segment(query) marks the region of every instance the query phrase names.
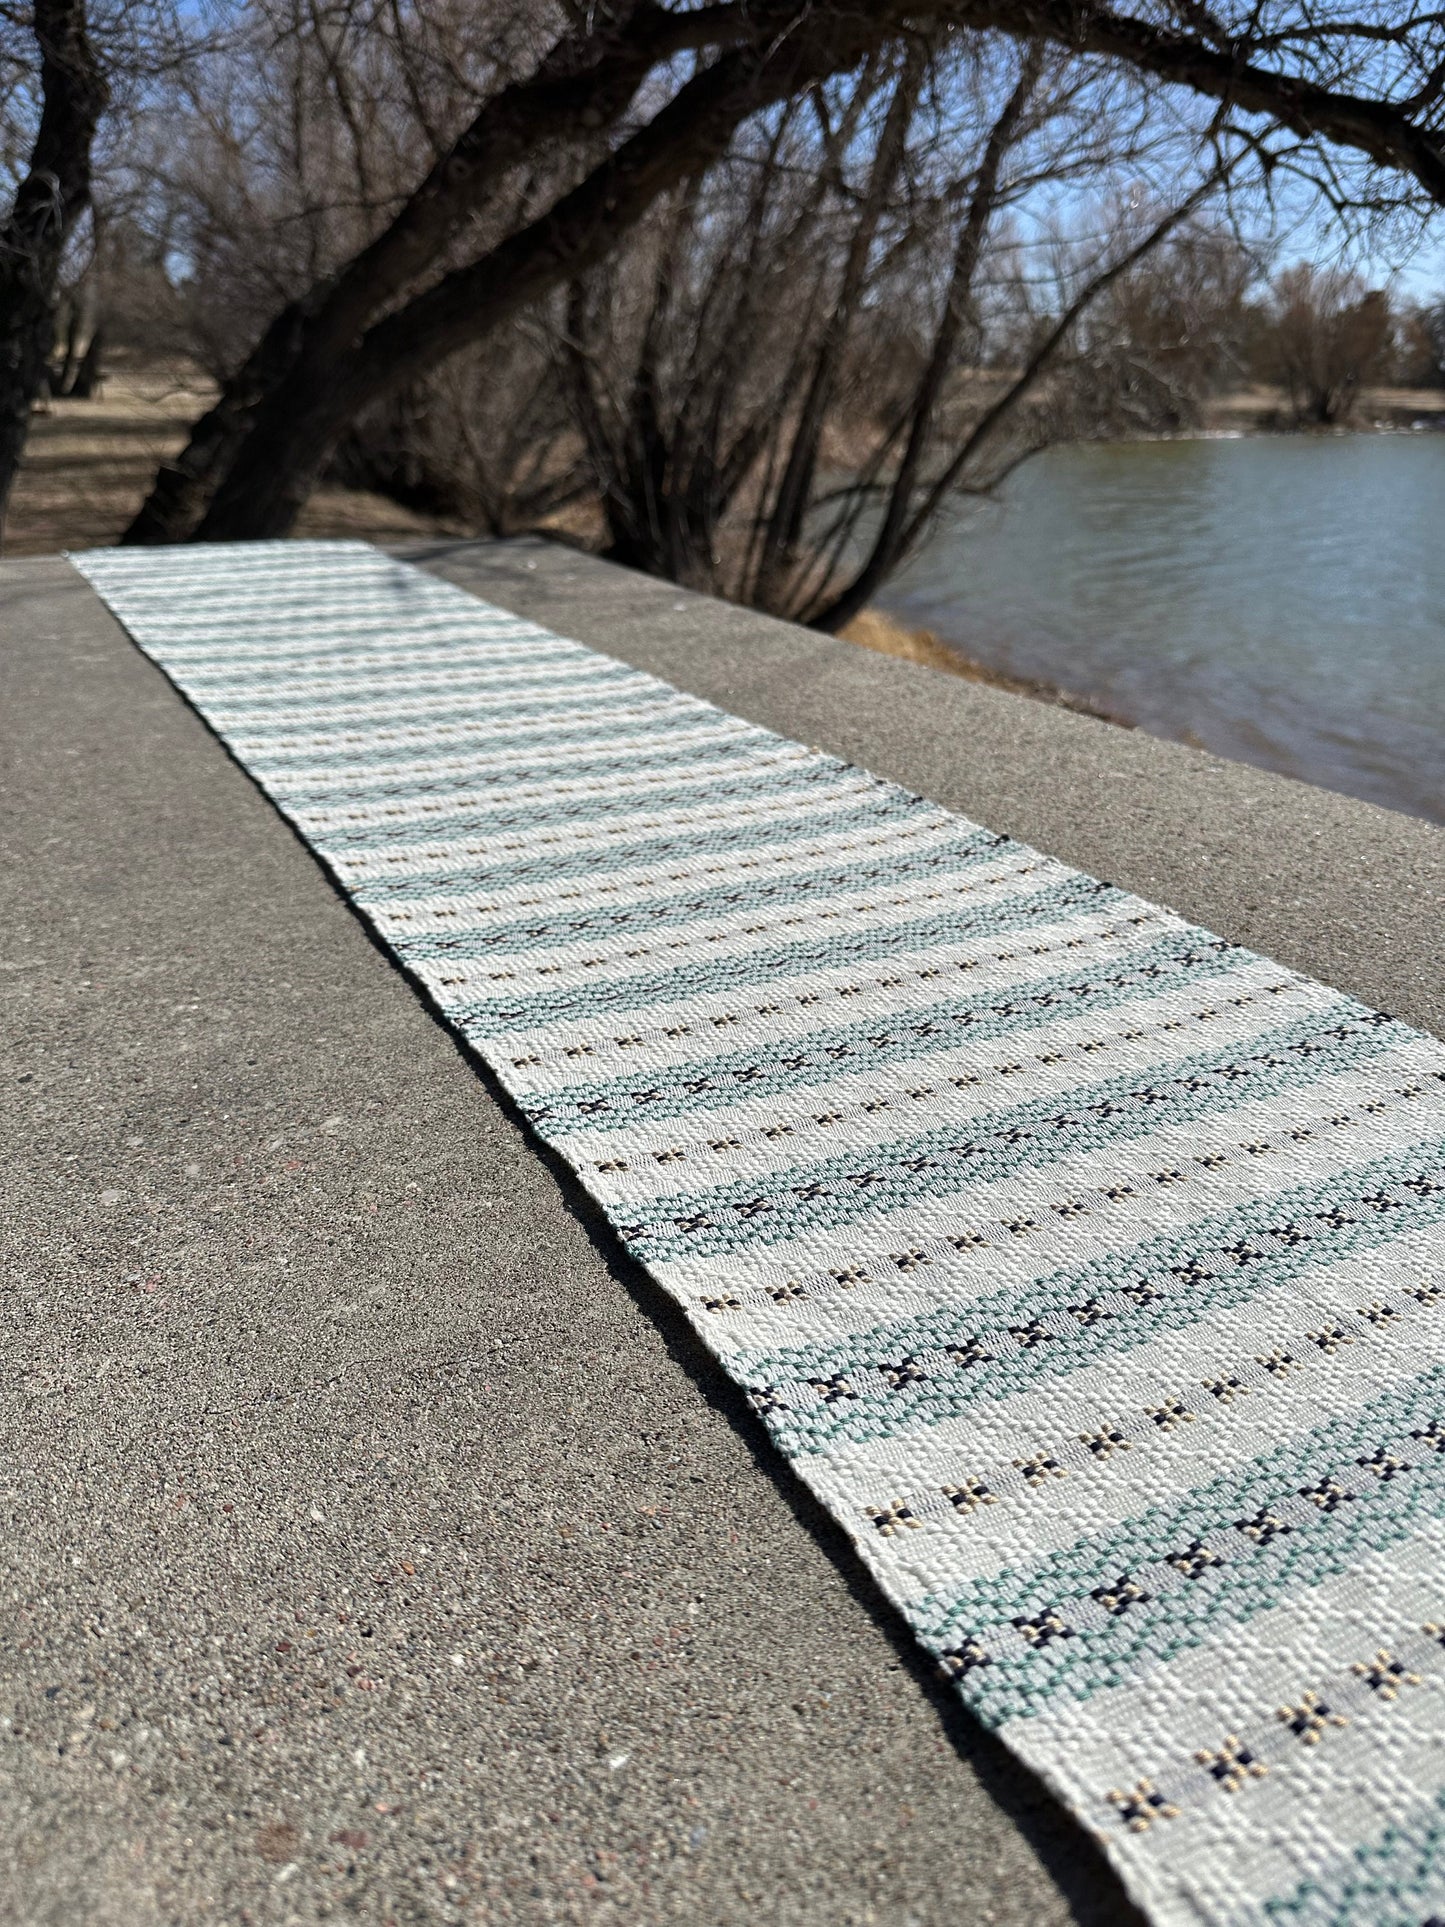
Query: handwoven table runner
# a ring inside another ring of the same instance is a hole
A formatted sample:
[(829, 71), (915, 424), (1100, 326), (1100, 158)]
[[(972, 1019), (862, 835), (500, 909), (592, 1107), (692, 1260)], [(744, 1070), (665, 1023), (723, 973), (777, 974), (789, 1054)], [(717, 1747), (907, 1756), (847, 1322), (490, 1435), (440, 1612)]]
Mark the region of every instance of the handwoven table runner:
[(368, 920), (596, 1197), (629, 1250), (680, 1304), (960, 1693), (1101, 1839), (1132, 1893), (1159, 1922), (1421, 1924), (1445, 1904), (1445, 1048), (1385, 1015), (845, 763), (787, 741), (355, 542), (86, 553), (76, 565), (306, 839)]

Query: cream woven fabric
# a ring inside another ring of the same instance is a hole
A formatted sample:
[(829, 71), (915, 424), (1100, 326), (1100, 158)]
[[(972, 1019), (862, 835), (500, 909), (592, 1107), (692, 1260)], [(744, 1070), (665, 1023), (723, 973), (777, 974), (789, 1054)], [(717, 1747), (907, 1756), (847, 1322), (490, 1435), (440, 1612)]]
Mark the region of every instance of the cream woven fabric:
[(355, 543), (90, 553), (76, 564), (322, 858), (344, 890), (600, 1201), (627, 1247), (679, 1302), (962, 1695), (1101, 1837), (1133, 1893), (1158, 1921), (1418, 1927), (1445, 1909), (1445, 1048), (1382, 1014), (845, 764), (781, 739)]

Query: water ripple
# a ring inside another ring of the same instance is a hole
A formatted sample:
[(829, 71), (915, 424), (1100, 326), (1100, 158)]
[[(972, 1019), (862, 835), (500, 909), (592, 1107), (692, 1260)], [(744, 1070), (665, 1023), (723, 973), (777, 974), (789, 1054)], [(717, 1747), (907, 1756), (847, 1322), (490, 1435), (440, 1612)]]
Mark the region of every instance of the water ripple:
[(1439, 821), (1445, 820), (1445, 438), (1358, 435), (1100, 446), (1052, 451), (1016, 475), (1002, 503), (966, 512), (944, 527), (883, 601), (900, 619), (927, 625), (990, 665), (1085, 692), (1155, 733), (1192, 739), (1218, 752)]

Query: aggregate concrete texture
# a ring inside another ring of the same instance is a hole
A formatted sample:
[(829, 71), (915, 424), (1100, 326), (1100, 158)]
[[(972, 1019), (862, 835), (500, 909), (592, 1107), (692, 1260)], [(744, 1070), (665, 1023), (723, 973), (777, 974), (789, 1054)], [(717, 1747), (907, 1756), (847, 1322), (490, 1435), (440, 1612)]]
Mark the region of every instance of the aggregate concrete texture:
[[(65, 562), (50, 558), (0, 567), (0, 985), (6, 999), (0, 1145), (7, 1180), (0, 1267), (10, 1363), (0, 1417), (7, 1556), (0, 1580), (0, 1919), (17, 1923), (568, 1922), (1111, 1924), (1133, 1916), (1083, 1833), (935, 1686), (836, 1531), (806, 1499), (670, 1304), (624, 1258), (591, 1207), (363, 930), (301, 845)], [(493, 600), (924, 791), (1440, 1031), (1445, 834), (1420, 823), (750, 616), (539, 543), (434, 545), (414, 557)]]

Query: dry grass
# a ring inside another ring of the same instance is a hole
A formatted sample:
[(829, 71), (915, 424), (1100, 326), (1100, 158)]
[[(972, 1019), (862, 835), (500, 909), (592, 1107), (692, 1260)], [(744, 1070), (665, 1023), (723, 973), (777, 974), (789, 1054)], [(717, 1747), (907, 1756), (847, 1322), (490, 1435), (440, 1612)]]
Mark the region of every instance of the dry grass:
[[(198, 372), (184, 366), (121, 366), (106, 380), (101, 396), (91, 401), (59, 400), (35, 418), (5, 525), (5, 556), (33, 555), (114, 542), (141, 504), (159, 462), (179, 451), (189, 425), (211, 400), (212, 388)], [(382, 538), (441, 533), (443, 527), (377, 495), (324, 488), (309, 503), (297, 531), (304, 536), (355, 535)]]
[[(1445, 389), (1370, 388), (1362, 390), (1348, 422), (1340, 426), (1394, 430), (1409, 429), (1419, 421), (1438, 427), (1445, 415)], [(1204, 411), (1205, 425), (1210, 431), (1241, 433), (1289, 431), (1291, 412), (1284, 389), (1255, 383), (1210, 400)]]
[(983, 665), (926, 629), (912, 629), (871, 608), (857, 616), (840, 631), (842, 638), (867, 648), (1015, 694), (1023, 695), (1130, 728), (1131, 724), (1088, 698), (1033, 679), (1016, 677)]

